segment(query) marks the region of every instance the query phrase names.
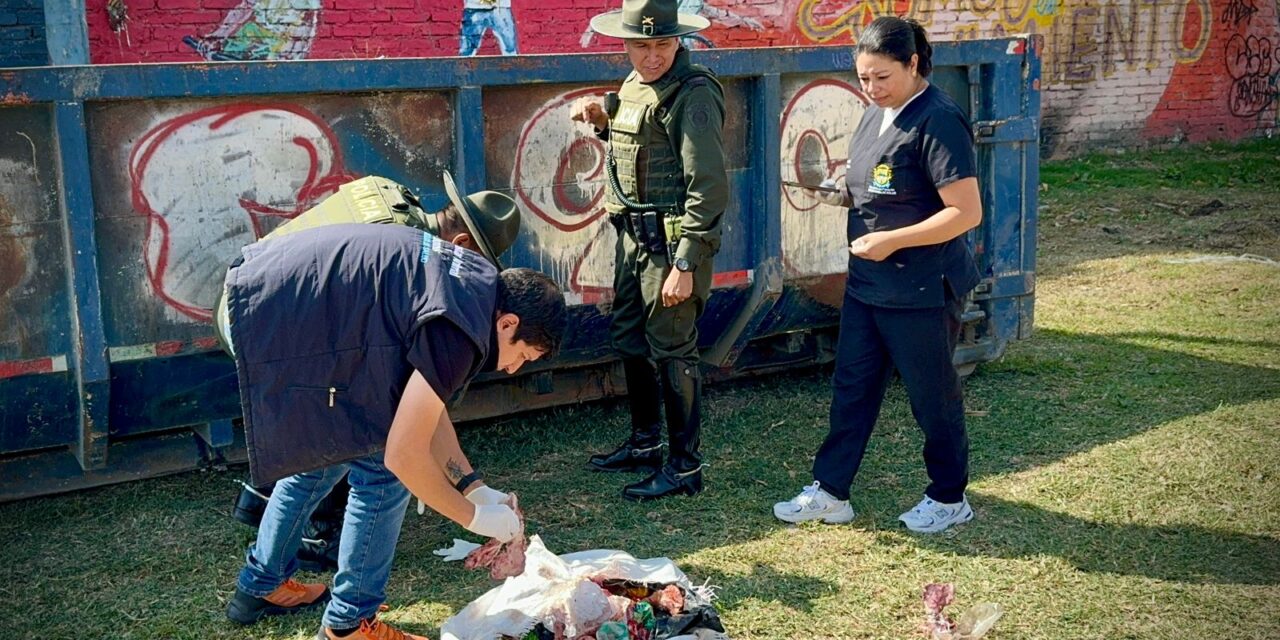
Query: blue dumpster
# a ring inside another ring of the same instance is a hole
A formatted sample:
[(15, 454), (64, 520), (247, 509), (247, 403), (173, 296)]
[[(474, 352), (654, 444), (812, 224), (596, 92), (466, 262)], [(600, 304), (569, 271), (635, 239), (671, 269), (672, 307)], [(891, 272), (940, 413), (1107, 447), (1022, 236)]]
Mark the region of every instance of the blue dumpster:
[[(331, 194), (342, 182), (366, 175), (382, 175), (416, 189), (427, 207), (444, 206), (441, 170), (449, 169), (466, 190), (502, 190), (520, 202), (526, 226), (507, 263), (547, 271), (564, 287), (573, 311), (565, 348), (557, 359), (528, 366), (518, 376), (488, 375), (472, 384), (456, 418), (472, 419), (626, 393), (620, 369), (607, 344), (613, 232), (603, 216), (603, 145), (567, 117), (573, 99), (612, 90), (629, 69), (622, 54), (474, 58), (48, 67), (9, 69), (0, 75), (0, 501), (245, 460), (234, 366), (219, 350), (208, 321), (223, 271), (243, 246)], [(827, 361), (832, 357), (845, 271), (844, 212), (820, 204), (782, 181), (814, 183), (838, 173), (863, 103), (856, 86), (849, 47), (700, 50), (694, 57), (725, 79), (728, 108), (726, 131), (732, 194), (712, 297), (699, 328), (704, 360), (712, 379)], [(967, 107), (978, 140), (985, 222), (970, 235), (984, 277), (967, 308), (956, 364), (963, 369), (1000, 356), (1010, 341), (1029, 337), (1033, 319), (1038, 155), (1040, 39), (1014, 38), (937, 44), (933, 81)]]

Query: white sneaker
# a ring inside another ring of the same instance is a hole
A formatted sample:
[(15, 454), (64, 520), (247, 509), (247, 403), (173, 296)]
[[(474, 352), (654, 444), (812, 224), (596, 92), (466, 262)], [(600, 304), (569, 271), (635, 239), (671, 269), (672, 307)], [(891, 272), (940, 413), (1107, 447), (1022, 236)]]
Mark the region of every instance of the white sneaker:
[(855, 513), (847, 500), (838, 500), (820, 488), (820, 483), (816, 481), (803, 489), (801, 493), (789, 501), (776, 503), (773, 508), (774, 515), (785, 522), (796, 523), (818, 519), (830, 524), (847, 523), (855, 517)]
[(974, 512), (965, 498), (959, 503), (948, 504), (936, 502), (926, 495), (923, 500), (910, 510), (900, 515), (899, 519), (910, 530), (923, 533), (935, 533), (943, 531), (953, 525), (967, 522), (974, 517)]

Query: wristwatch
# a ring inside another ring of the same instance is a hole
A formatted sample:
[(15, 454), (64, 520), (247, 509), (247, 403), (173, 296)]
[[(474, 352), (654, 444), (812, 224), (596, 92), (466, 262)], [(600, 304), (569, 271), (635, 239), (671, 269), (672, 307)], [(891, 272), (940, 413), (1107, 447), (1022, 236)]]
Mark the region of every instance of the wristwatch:
[(683, 258), (675, 258), (674, 265), (675, 269), (681, 272), (689, 272), (693, 270), (692, 266), (687, 259)]

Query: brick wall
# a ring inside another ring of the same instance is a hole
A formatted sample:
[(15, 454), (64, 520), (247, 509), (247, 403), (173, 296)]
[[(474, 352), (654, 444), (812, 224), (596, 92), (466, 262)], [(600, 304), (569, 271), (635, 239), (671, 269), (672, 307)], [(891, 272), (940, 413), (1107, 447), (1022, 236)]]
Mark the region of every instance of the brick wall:
[[(683, 9), (703, 13), (714, 25), (689, 46), (849, 45), (862, 26), (885, 10), (922, 21), (936, 40), (994, 37), (1012, 33), (1036, 33), (1044, 36), (1044, 139), (1047, 151), (1062, 156), (1093, 145), (1124, 146), (1174, 140), (1232, 139), (1265, 134), (1276, 128), (1280, 98), (1280, 21), (1275, 0), (897, 0), (891, 4), (860, 0), (684, 0)], [(124, 0), (129, 19), (112, 26), (104, 0), (87, 1), (91, 57), (94, 63), (182, 61), (237, 59), (355, 58), (458, 55), (463, 32), (463, 0)], [(586, 30), (591, 15), (620, 6), (618, 0), (512, 0), (511, 16), (519, 53), (558, 53), (617, 50), (616, 41), (594, 37)], [(499, 54), (495, 33), (483, 30), (478, 55)]]
[(45, 24), (43, 4), (42, 0), (2, 0), (0, 4), (0, 67), (37, 66), (47, 64), (48, 58), (45, 36)]

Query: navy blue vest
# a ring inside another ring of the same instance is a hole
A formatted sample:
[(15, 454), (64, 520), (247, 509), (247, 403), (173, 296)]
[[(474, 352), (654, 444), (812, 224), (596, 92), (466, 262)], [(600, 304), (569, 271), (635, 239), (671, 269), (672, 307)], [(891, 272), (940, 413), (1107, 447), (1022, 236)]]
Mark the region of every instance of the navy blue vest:
[[(497, 270), (481, 256), (416, 229), (394, 225), (343, 224), (327, 226), (254, 243), (242, 250), (243, 259), (227, 272), (227, 301), (238, 371), (252, 481), (256, 485), (376, 453), (384, 449), (391, 422), (412, 368), (406, 357), (409, 343), (428, 321), (443, 319), (455, 324), (474, 344), (477, 356), (467, 378), (475, 375), (488, 354), (496, 306)], [(446, 400), (457, 389), (435, 389)]]

